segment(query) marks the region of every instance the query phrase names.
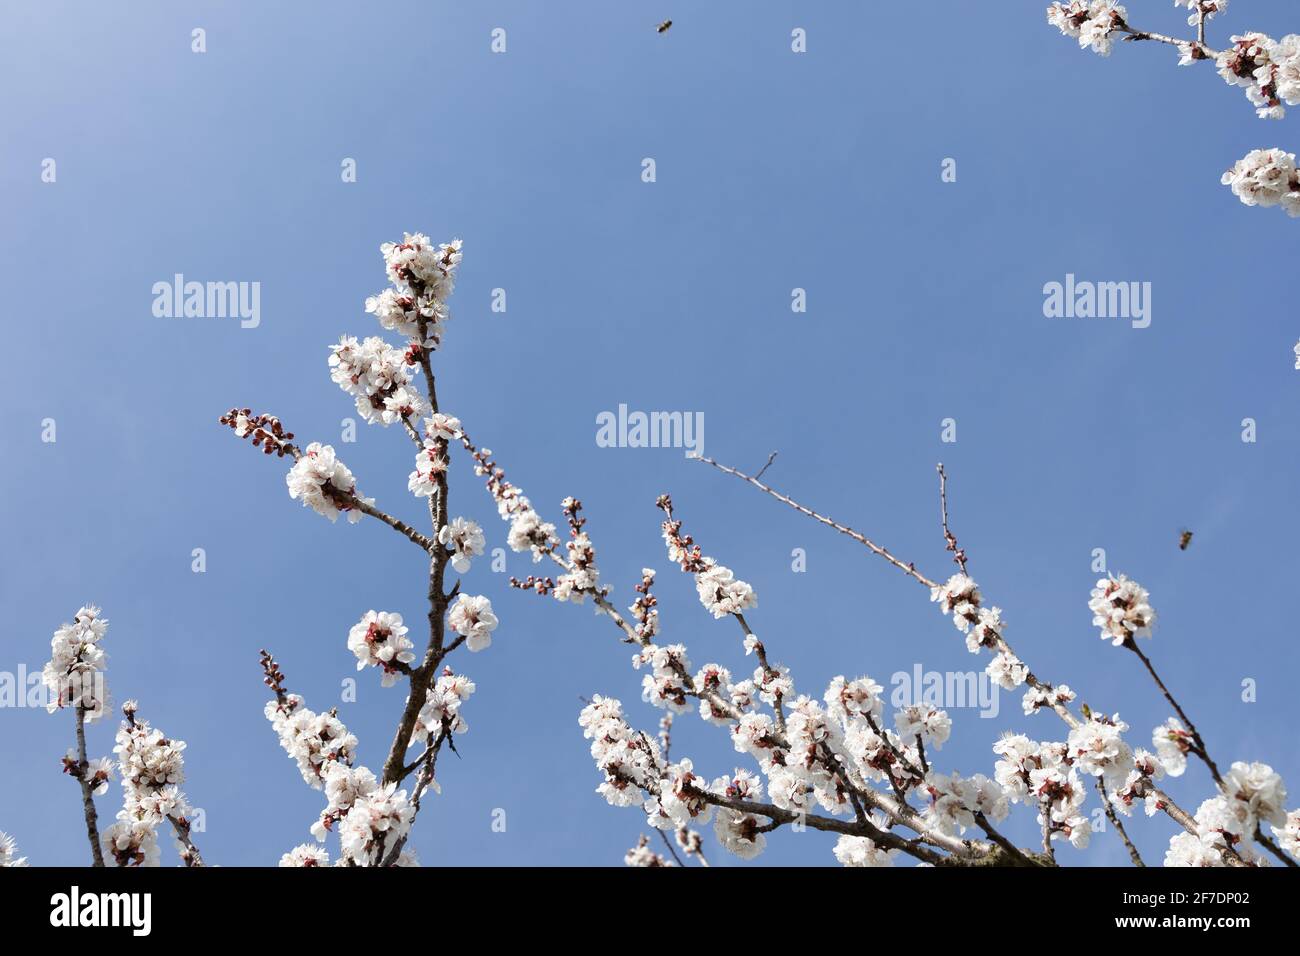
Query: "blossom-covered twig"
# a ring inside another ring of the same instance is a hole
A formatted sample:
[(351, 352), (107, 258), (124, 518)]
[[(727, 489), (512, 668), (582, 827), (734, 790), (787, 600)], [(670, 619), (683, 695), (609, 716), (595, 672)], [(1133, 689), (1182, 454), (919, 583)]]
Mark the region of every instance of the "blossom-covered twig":
[(1100, 796), (1104, 812), (1109, 822), (1115, 829), (1125, 846), (1133, 864), (1138, 867), (1146, 867), (1139, 852), (1128, 836), (1127, 831), (1113, 805), (1103, 780), (1099, 776), (1094, 783)]
[[(1230, 46), (1220, 51), (1206, 45), (1206, 22), (1226, 9), (1229, 0), (1175, 0), (1175, 4), (1189, 8), (1188, 24), (1195, 27), (1196, 37), (1184, 39), (1135, 28), (1129, 22), (1126, 8), (1113, 0), (1056, 0), (1047, 9), (1047, 22), (1102, 56), (1110, 55), (1116, 35), (1127, 41), (1153, 41), (1175, 47), (1180, 54), (1179, 65), (1187, 65), (1210, 60), (1226, 83), (1242, 88), (1261, 119), (1282, 119), (1286, 106), (1300, 105), (1300, 35), (1290, 34), (1277, 41), (1258, 31), (1232, 36)], [(1300, 174), (1293, 154), (1276, 148), (1253, 150), (1220, 178), (1246, 206), (1280, 206), (1292, 217), (1300, 216)]]
[[(261, 652), (265, 680), (275, 694), (266, 714), (309, 785), (326, 791), (327, 807), (312, 832), (319, 842), (337, 828), (342, 849), (336, 865), (355, 866), (409, 865), (415, 860), (404, 848), (427, 789), (438, 789), (434, 776), (437, 754), (452, 735), (468, 729), (459, 708), (474, 690), (473, 682), (443, 666), (446, 658), (463, 644), (472, 652), (489, 647), (497, 621), (488, 598), (461, 593), (460, 580), (447, 589), (447, 566), (463, 574), (485, 545), (476, 523), (450, 515), (448, 505), (449, 443), (461, 437), (460, 421), (440, 410), (431, 355), (441, 346), (450, 314), (447, 303), (461, 258), (460, 241), (435, 246), (424, 235), (407, 233), (401, 241), (380, 246), (390, 287), (366, 300), (365, 307), (385, 330), (406, 338), (404, 349), (391, 345), (381, 336), (342, 336), (329, 355), (330, 378), (354, 400), (357, 412), (367, 423), (384, 427), (398, 423), (417, 450), (407, 489), (417, 498), (426, 498), (431, 527), (427, 535), (377, 507), (357, 491), (355, 479), (329, 446), (316, 443), (300, 449), (275, 417), (232, 408), (220, 421), (267, 453), (294, 459), (287, 480), (290, 495), (333, 521), (342, 513), (354, 522), (364, 515), (377, 518), (419, 546), (428, 555), (427, 638), (420, 658), (401, 614), (371, 609), (349, 630), (347, 644), (360, 669), (379, 668), (383, 687), (405, 680), (408, 691), (379, 778), (355, 762), (357, 742), (332, 710), (322, 715), (307, 709), (302, 699), (285, 691), (283, 674), (268, 653)], [(282, 856), (285, 866), (325, 866), (330, 857), (323, 845), (301, 844)], [(412, 796), (397, 787), (418, 770)], [(408, 764), (407, 752), (427, 741), (422, 757)]]
[(106, 657), (100, 644), (107, 630), (108, 623), (102, 616), (98, 607), (86, 606), (79, 609), (72, 623), (63, 625), (56, 630), (51, 640), (51, 658), (44, 668), (41, 676), (49, 698), (48, 710), (52, 713), (69, 705), (74, 710), (76, 746), (63, 760), (64, 772), (77, 780), (81, 793), (86, 832), (91, 846), (93, 867), (105, 867), (101, 844), (94, 794), (105, 792), (111, 772), (105, 759), (91, 763), (88, 757), (85, 728), (87, 721), (95, 721), (103, 717), (107, 703), (107, 691), (104, 674)]
[[(984, 607), (977, 586), (962, 572), (941, 586), (932, 586), (932, 597), (967, 636), (967, 647), (973, 652), (987, 647), (996, 655), (988, 671), (1001, 686), (1027, 685), (1024, 708), (1029, 714), (1044, 706), (1053, 709), (1071, 729), (1067, 744), (1033, 745), (1022, 736), (1003, 741), (994, 749), (1004, 756), (998, 780), (1014, 800), (1019, 786), (1041, 797), (1040, 819), (1047, 848), (1055, 836), (1087, 835), (1088, 823), (1075, 809), (1083, 798), (1073, 774), (1076, 768), (1118, 788), (1108, 795), (1107, 812), (1116, 807), (1126, 813), (1136, 798), (1145, 801), (1149, 813), (1164, 812), (1185, 830), (1171, 841), (1167, 865), (1258, 865), (1260, 859), (1246, 847), (1261, 834), (1260, 820), (1280, 826), (1285, 817), (1281, 804), (1286, 795), (1279, 778), (1266, 765), (1237, 763), (1228, 777), (1220, 777), (1199, 735), (1174, 721), (1153, 736), (1165, 766), (1145, 750), (1132, 753), (1121, 738), (1128, 725), (1085, 708), (1082, 721), (1067, 707), (1075, 695), (1065, 684), (1055, 687), (1038, 680), (1007, 644), (999, 609)], [(1155, 617), (1144, 590), (1124, 578), (1100, 580), (1089, 605), (1104, 638), (1137, 651), (1134, 638), (1148, 634)], [(1174, 774), (1182, 773), (1183, 754), (1193, 750), (1206, 761), (1221, 795), (1205, 802), (1193, 817), (1154, 784), (1170, 765)], [(843, 532), (844, 527), (737, 470), (706, 459), (701, 460), (756, 487), (802, 513)], [(940, 466), (941, 521), (948, 550), (961, 554), (947, 525), (946, 475)], [(924, 577), (857, 532), (846, 532), (924, 584)], [(1137, 652), (1180, 716), (1187, 718), (1141, 651)], [(1062, 776), (1060, 761), (1070, 770)]]

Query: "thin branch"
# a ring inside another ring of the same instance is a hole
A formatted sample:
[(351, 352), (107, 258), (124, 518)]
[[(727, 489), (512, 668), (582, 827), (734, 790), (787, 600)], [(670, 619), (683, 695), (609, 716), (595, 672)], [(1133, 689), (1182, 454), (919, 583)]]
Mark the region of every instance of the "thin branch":
[(1101, 777), (1097, 777), (1095, 781), (1105, 814), (1126, 847), (1130, 857), (1136, 867), (1146, 867), (1137, 849), (1129, 837), (1121, 821), (1110, 800), (1108, 791)]
[(83, 810), (88, 838), (91, 846), (94, 867), (105, 867), (97, 822), (97, 813), (94, 802), (93, 793), (87, 774), (89, 766), (85, 733), (85, 708), (79, 704), (75, 707), (76, 735), (78, 754), (78, 764), (76, 776), (82, 794)]
[(177, 838), (182, 845), (181, 858), (187, 868), (202, 868), (204, 864), (199, 850), (191, 838), (191, 825), (187, 818), (168, 814), (167, 818), (170, 823)]
[(964, 550), (960, 549), (956, 539), (949, 527), (946, 491), (947, 478), (943, 463), (938, 463), (937, 470), (940, 480), (941, 520), (942, 528), (946, 549), (953, 553), (955, 562), (963, 574), (967, 573), (967, 559)]
[(654, 828), (669, 851), (674, 860), (680, 868), (685, 866), (685, 865), (671, 842), (664, 831), (658, 828)]
[(1020, 866), (1032, 866), (1037, 865), (1020, 849), (998, 831), (994, 827), (983, 812), (975, 812), (974, 818), (989, 838), (1006, 852)]
[(700, 457), (696, 459), (721, 471), (739, 478), (801, 513), (857, 541), (920, 583), (931, 588), (939, 585), (918, 572), (913, 564), (905, 563), (898, 559), (885, 548), (877, 544), (858, 532), (808, 508), (751, 476), (706, 457)]
[(1190, 749), (1206, 764), (1216, 784), (1222, 789), (1224, 783), (1216, 764), (1209, 755), (1205, 743), (1195, 726), (1156, 672), (1150, 660), (1138, 646), (1133, 638), (1129, 637), (1122, 645), (1135, 653), (1145, 666), (1148, 672), (1166, 699), (1175, 710), (1193, 738), (1193, 745)]
[(364, 514), (377, 519), (402, 534), (426, 552), (435, 550), (433, 541), (427, 536), (415, 530), (401, 520), (389, 515), (368, 503), (354, 493), (347, 497), (352, 506)]
[[(875, 554), (884, 558), (923, 585), (932, 588), (939, 586), (915, 570), (914, 564), (905, 564), (886, 550), (868, 539), (864, 535), (812, 510), (751, 477), (734, 469), (707, 458), (698, 458), (721, 471), (739, 478), (798, 511), (858, 541)], [(1162, 810), (1189, 832), (1194, 834), (1199, 832), (1193, 817), (1148, 780), (1145, 784), (1158, 801)], [(1081, 724), (1063, 703), (1053, 700), (1050, 706), (1072, 730)], [(1029, 670), (1025, 682), (1032, 687), (1050, 690), (1051, 686), (1042, 681)], [(1001, 636), (993, 649), (1017, 657), (1006, 640)], [(1230, 865), (1245, 865), (1230, 847), (1224, 854)]]
[(1298, 863), (1289, 856), (1270, 838), (1263, 833), (1262, 827), (1257, 824), (1254, 836), (1254, 839), (1262, 845), (1273, 855), (1288, 867), (1297, 868)]

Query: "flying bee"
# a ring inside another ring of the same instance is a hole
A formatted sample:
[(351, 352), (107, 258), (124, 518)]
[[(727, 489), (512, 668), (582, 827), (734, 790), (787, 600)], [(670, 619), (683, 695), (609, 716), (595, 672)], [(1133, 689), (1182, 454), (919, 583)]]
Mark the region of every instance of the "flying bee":
[(656, 27), (658, 34), (664, 34), (671, 28), (673, 21), (671, 20), (665, 20)]
[(1193, 537), (1193, 532), (1184, 528), (1180, 533), (1179, 544), (1180, 550), (1186, 551), (1190, 545)]

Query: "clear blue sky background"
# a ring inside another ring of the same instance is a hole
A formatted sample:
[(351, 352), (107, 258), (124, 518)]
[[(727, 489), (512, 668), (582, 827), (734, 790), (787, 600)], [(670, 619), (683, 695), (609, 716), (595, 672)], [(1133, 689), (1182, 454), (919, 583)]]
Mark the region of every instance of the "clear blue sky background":
[[(707, 453), (751, 469), (781, 450), (768, 476), (781, 488), (872, 535), (934, 577), (950, 573), (939, 530), (934, 462), (949, 466), (953, 522), (988, 599), (1004, 608), (1014, 645), (1037, 672), (1130, 721), (1139, 746), (1168, 712), (1131, 657), (1098, 640), (1087, 608), (1092, 548), (1148, 587), (1161, 618), (1150, 652), (1223, 761), (1266, 760), (1300, 787), (1294, 699), (1297, 439), (1294, 291), (1287, 275), (1300, 223), (1239, 204), (1217, 177), (1251, 147), (1300, 147), (1300, 117), (1267, 124), (1206, 65), (1179, 69), (1169, 47), (1124, 45), (1106, 62), (1046, 26), (1041, 2), (837, 3), (418, 3), (401, 8), (342, 3), (5, 3), (0, 34), (2, 250), (9, 356), (4, 380), (0, 670), (41, 667), (52, 630), (86, 601), (105, 607), (113, 698), (138, 697), (145, 717), (189, 743), (186, 791), (208, 817), (200, 845), (214, 864), (269, 864), (307, 836), (323, 798), (303, 785), (264, 719), (257, 648), (270, 647), (312, 708), (338, 705), (373, 768), (382, 762), (403, 697), (362, 673), (358, 703), (339, 704), (340, 680), (355, 675), (345, 633), (369, 607), (422, 617), (424, 573), (415, 550), (377, 522), (332, 525), (286, 497), (283, 462), (262, 460), (215, 422), (234, 403), (274, 411), (302, 438), (333, 442), (379, 504), (417, 521), (424, 508), (405, 493), (412, 451), (400, 432), (363, 427), (354, 446), (338, 442), (351, 402), (327, 379), (327, 344), (377, 330), (361, 303), (385, 284), (377, 246), (409, 229), (466, 242), (451, 334), (437, 364), (443, 401), (554, 520), (567, 493), (585, 501), (604, 574), (625, 607), (639, 567), (658, 567), (665, 637), (690, 644), (693, 660), (746, 668), (734, 627), (711, 620), (664, 557), (653, 499), (668, 490), (698, 541), (758, 589), (754, 628), (816, 697), (833, 675), (980, 668), (922, 589), (859, 547), (673, 450), (598, 449), (594, 416), (617, 407), (703, 411)], [(413, 842), (424, 864), (616, 864), (645, 826), (638, 812), (607, 807), (576, 720), (580, 695), (618, 695), (644, 728), (658, 720), (608, 622), (510, 589), (480, 560), (464, 587), (491, 596), (502, 622), (490, 651), (453, 660), (478, 683), (459, 757), (447, 756)], [(0, 823), (38, 865), (87, 860), (76, 787), (58, 772), (72, 716), (1, 709)], [(1043, 318), (1042, 286), (1065, 276), (1153, 283), (1153, 325)], [(193, 279), (262, 282), (262, 324), (154, 318), (150, 286), (179, 272)], [(992, 774), (991, 742), (1005, 728), (1060, 739), (1059, 721), (1023, 718), (1013, 693), (995, 721), (958, 711), (943, 767)], [(682, 718), (675, 747), (711, 776), (738, 765), (722, 732)], [(452, 511), (479, 519), (499, 547), (505, 530), (461, 454), (454, 462)], [(1232, 10), (1210, 33), (1300, 30), (1292, 5), (1275, 0)], [(832, 838), (781, 833), (760, 862), (832, 864)], [(1179, 30), (1183, 15), (1166, 2), (1134, 2), (1131, 19), (1152, 29)], [(1133, 826), (1142, 850), (1159, 859), (1173, 827), (1165, 817)], [(1106, 833), (1070, 862), (1121, 863), (1121, 845)], [(1170, 790), (1193, 810), (1211, 787), (1195, 767)], [(92, 752), (111, 750), (111, 723), (91, 729)], [(1018, 809), (1010, 832), (1032, 841), (1033, 815)], [(489, 53), (491, 28), (508, 29), (508, 54)], [(791, 28), (807, 28), (809, 53), (790, 52)], [(807, 288), (808, 313), (790, 313), (791, 288)], [(958, 443), (940, 444), (942, 418), (958, 419)], [(358, 160), (359, 183), (340, 182), (342, 158)], [(193, 27), (207, 29), (207, 54), (189, 52)], [(658, 183), (640, 182), (642, 158), (658, 160)], [(508, 290), (508, 313), (489, 311), (494, 287)], [(57, 159), (57, 184), (39, 181), (43, 158)], [(57, 444), (39, 441), (43, 418), (57, 419)], [(958, 160), (958, 182), (939, 181), (944, 157)], [(1258, 680), (1258, 703), (1240, 701), (1242, 679)], [(1258, 443), (1239, 440), (1246, 416), (1258, 420)], [(193, 548), (207, 549), (207, 573), (190, 572)], [(791, 573), (793, 548), (807, 549), (808, 572)], [(99, 806), (109, 820), (121, 799), (117, 784)], [(1175, 546), (1182, 525), (1197, 533), (1186, 554)], [(492, 809), (506, 809), (507, 832), (491, 831)]]

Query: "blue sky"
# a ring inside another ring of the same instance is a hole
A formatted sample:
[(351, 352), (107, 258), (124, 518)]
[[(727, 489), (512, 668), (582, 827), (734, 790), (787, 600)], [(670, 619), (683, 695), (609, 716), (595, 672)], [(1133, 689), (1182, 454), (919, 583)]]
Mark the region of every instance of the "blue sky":
[[(0, 235), (11, 357), (4, 380), (0, 671), (40, 668), (52, 630), (87, 602), (105, 608), (113, 698), (138, 697), (142, 715), (189, 744), (186, 791), (207, 817), (198, 841), (210, 863), (265, 865), (308, 835), (323, 798), (304, 786), (264, 719), (257, 649), (268, 646), (313, 709), (338, 705), (373, 768), (382, 763), (402, 697), (362, 673), (357, 703), (339, 703), (340, 681), (356, 675), (345, 634), (367, 608), (423, 615), (424, 572), (413, 548), (376, 522), (332, 525), (286, 497), (283, 465), (250, 453), (215, 422), (233, 404), (275, 412), (303, 439), (332, 442), (379, 505), (416, 521), (424, 509), (405, 492), (411, 447), (397, 431), (361, 426), (355, 445), (338, 440), (352, 403), (327, 379), (327, 345), (377, 330), (361, 303), (385, 284), (377, 245), (410, 230), (466, 242), (449, 340), (437, 363), (442, 401), (554, 521), (565, 494), (583, 499), (604, 576), (625, 607), (639, 567), (658, 567), (665, 637), (689, 644), (693, 660), (746, 669), (734, 628), (709, 617), (663, 554), (654, 497), (670, 490), (690, 533), (759, 592), (752, 625), (805, 691), (820, 696), (831, 676), (979, 668), (923, 590), (861, 548), (673, 450), (597, 448), (595, 415), (619, 407), (703, 412), (706, 454), (752, 469), (780, 449), (768, 476), (780, 488), (870, 534), (934, 578), (950, 572), (938, 526), (935, 461), (947, 464), (953, 525), (988, 599), (1004, 608), (1012, 644), (1042, 677), (1071, 684), (1096, 709), (1121, 712), (1139, 745), (1168, 712), (1131, 657), (1098, 640), (1086, 606), (1093, 548), (1148, 588), (1161, 619), (1148, 650), (1221, 761), (1265, 760), (1300, 789), (1289, 615), (1300, 523), (1293, 505), (1299, 432), (1291, 349), (1299, 333), (1285, 271), (1299, 226), (1277, 211), (1242, 207), (1217, 177), (1252, 147), (1300, 147), (1296, 118), (1267, 124), (1206, 65), (1180, 69), (1170, 48), (1123, 44), (1105, 61), (1045, 25), (1041, 1), (998, 4), (996, 16), (955, 0), (915, 4), (422, 3), (401, 10), (346, 3), (133, 3), (124, 7), (45, 1), (6, 3), (0, 33), (0, 87), (7, 91), (0, 175), (8, 228)], [(644, 728), (656, 722), (612, 627), (589, 612), (512, 591), (480, 560), (463, 585), (492, 599), (502, 622), (489, 651), (453, 660), (478, 683), (460, 753), (441, 762), (442, 796), (427, 803), (412, 843), (425, 864), (617, 864), (645, 826), (638, 812), (607, 807), (576, 720), (582, 695), (617, 695)], [(0, 822), (35, 864), (81, 864), (87, 856), (76, 787), (58, 774), (72, 716), (1, 708)], [(180, 272), (192, 279), (261, 282), (261, 324), (153, 317), (151, 286)], [(1042, 287), (1066, 277), (1152, 283), (1153, 324), (1044, 318)], [(991, 743), (1004, 728), (1059, 740), (1059, 722), (1021, 717), (1016, 693), (993, 721), (957, 709), (942, 767), (992, 774)], [(712, 777), (740, 765), (722, 732), (681, 718), (674, 747)], [(498, 547), (506, 531), (462, 455), (453, 461), (452, 512), (478, 519)], [(1279, 0), (1227, 13), (1209, 35), (1300, 28)], [(774, 838), (760, 863), (832, 863), (832, 839), (814, 833)], [(1130, 3), (1134, 23), (1174, 32), (1184, 16), (1167, 3)], [(1132, 826), (1139, 847), (1158, 861), (1173, 825), (1163, 818)], [(1192, 809), (1211, 792), (1195, 767), (1169, 790)], [(1102, 833), (1074, 862), (1122, 863), (1119, 841)], [(1033, 816), (1018, 808), (1007, 830), (1032, 842)], [(112, 749), (108, 722), (90, 730), (93, 754)], [(507, 29), (508, 53), (489, 52), (492, 28)], [(807, 29), (808, 53), (790, 52), (792, 28)], [(207, 53), (190, 52), (192, 28), (207, 29)], [(98, 804), (110, 819), (121, 798), (117, 784)], [(507, 289), (508, 312), (490, 311), (492, 289)], [(807, 313), (790, 312), (794, 287), (807, 289)], [(340, 182), (343, 158), (357, 160), (358, 182)], [(641, 182), (642, 158), (657, 160), (657, 183)], [(1244, 417), (1258, 421), (1258, 442), (1240, 441)], [(807, 573), (791, 572), (791, 549), (806, 549)], [(957, 419), (957, 443), (939, 441), (946, 417)], [(957, 160), (957, 182), (940, 182), (944, 158)], [(191, 573), (191, 549), (202, 547), (208, 571)], [(40, 181), (44, 158), (57, 160), (57, 182)], [(1244, 678), (1258, 681), (1258, 701), (1241, 701)], [(57, 443), (40, 441), (45, 418), (57, 421)], [(1183, 525), (1197, 533), (1187, 553), (1176, 548)]]

